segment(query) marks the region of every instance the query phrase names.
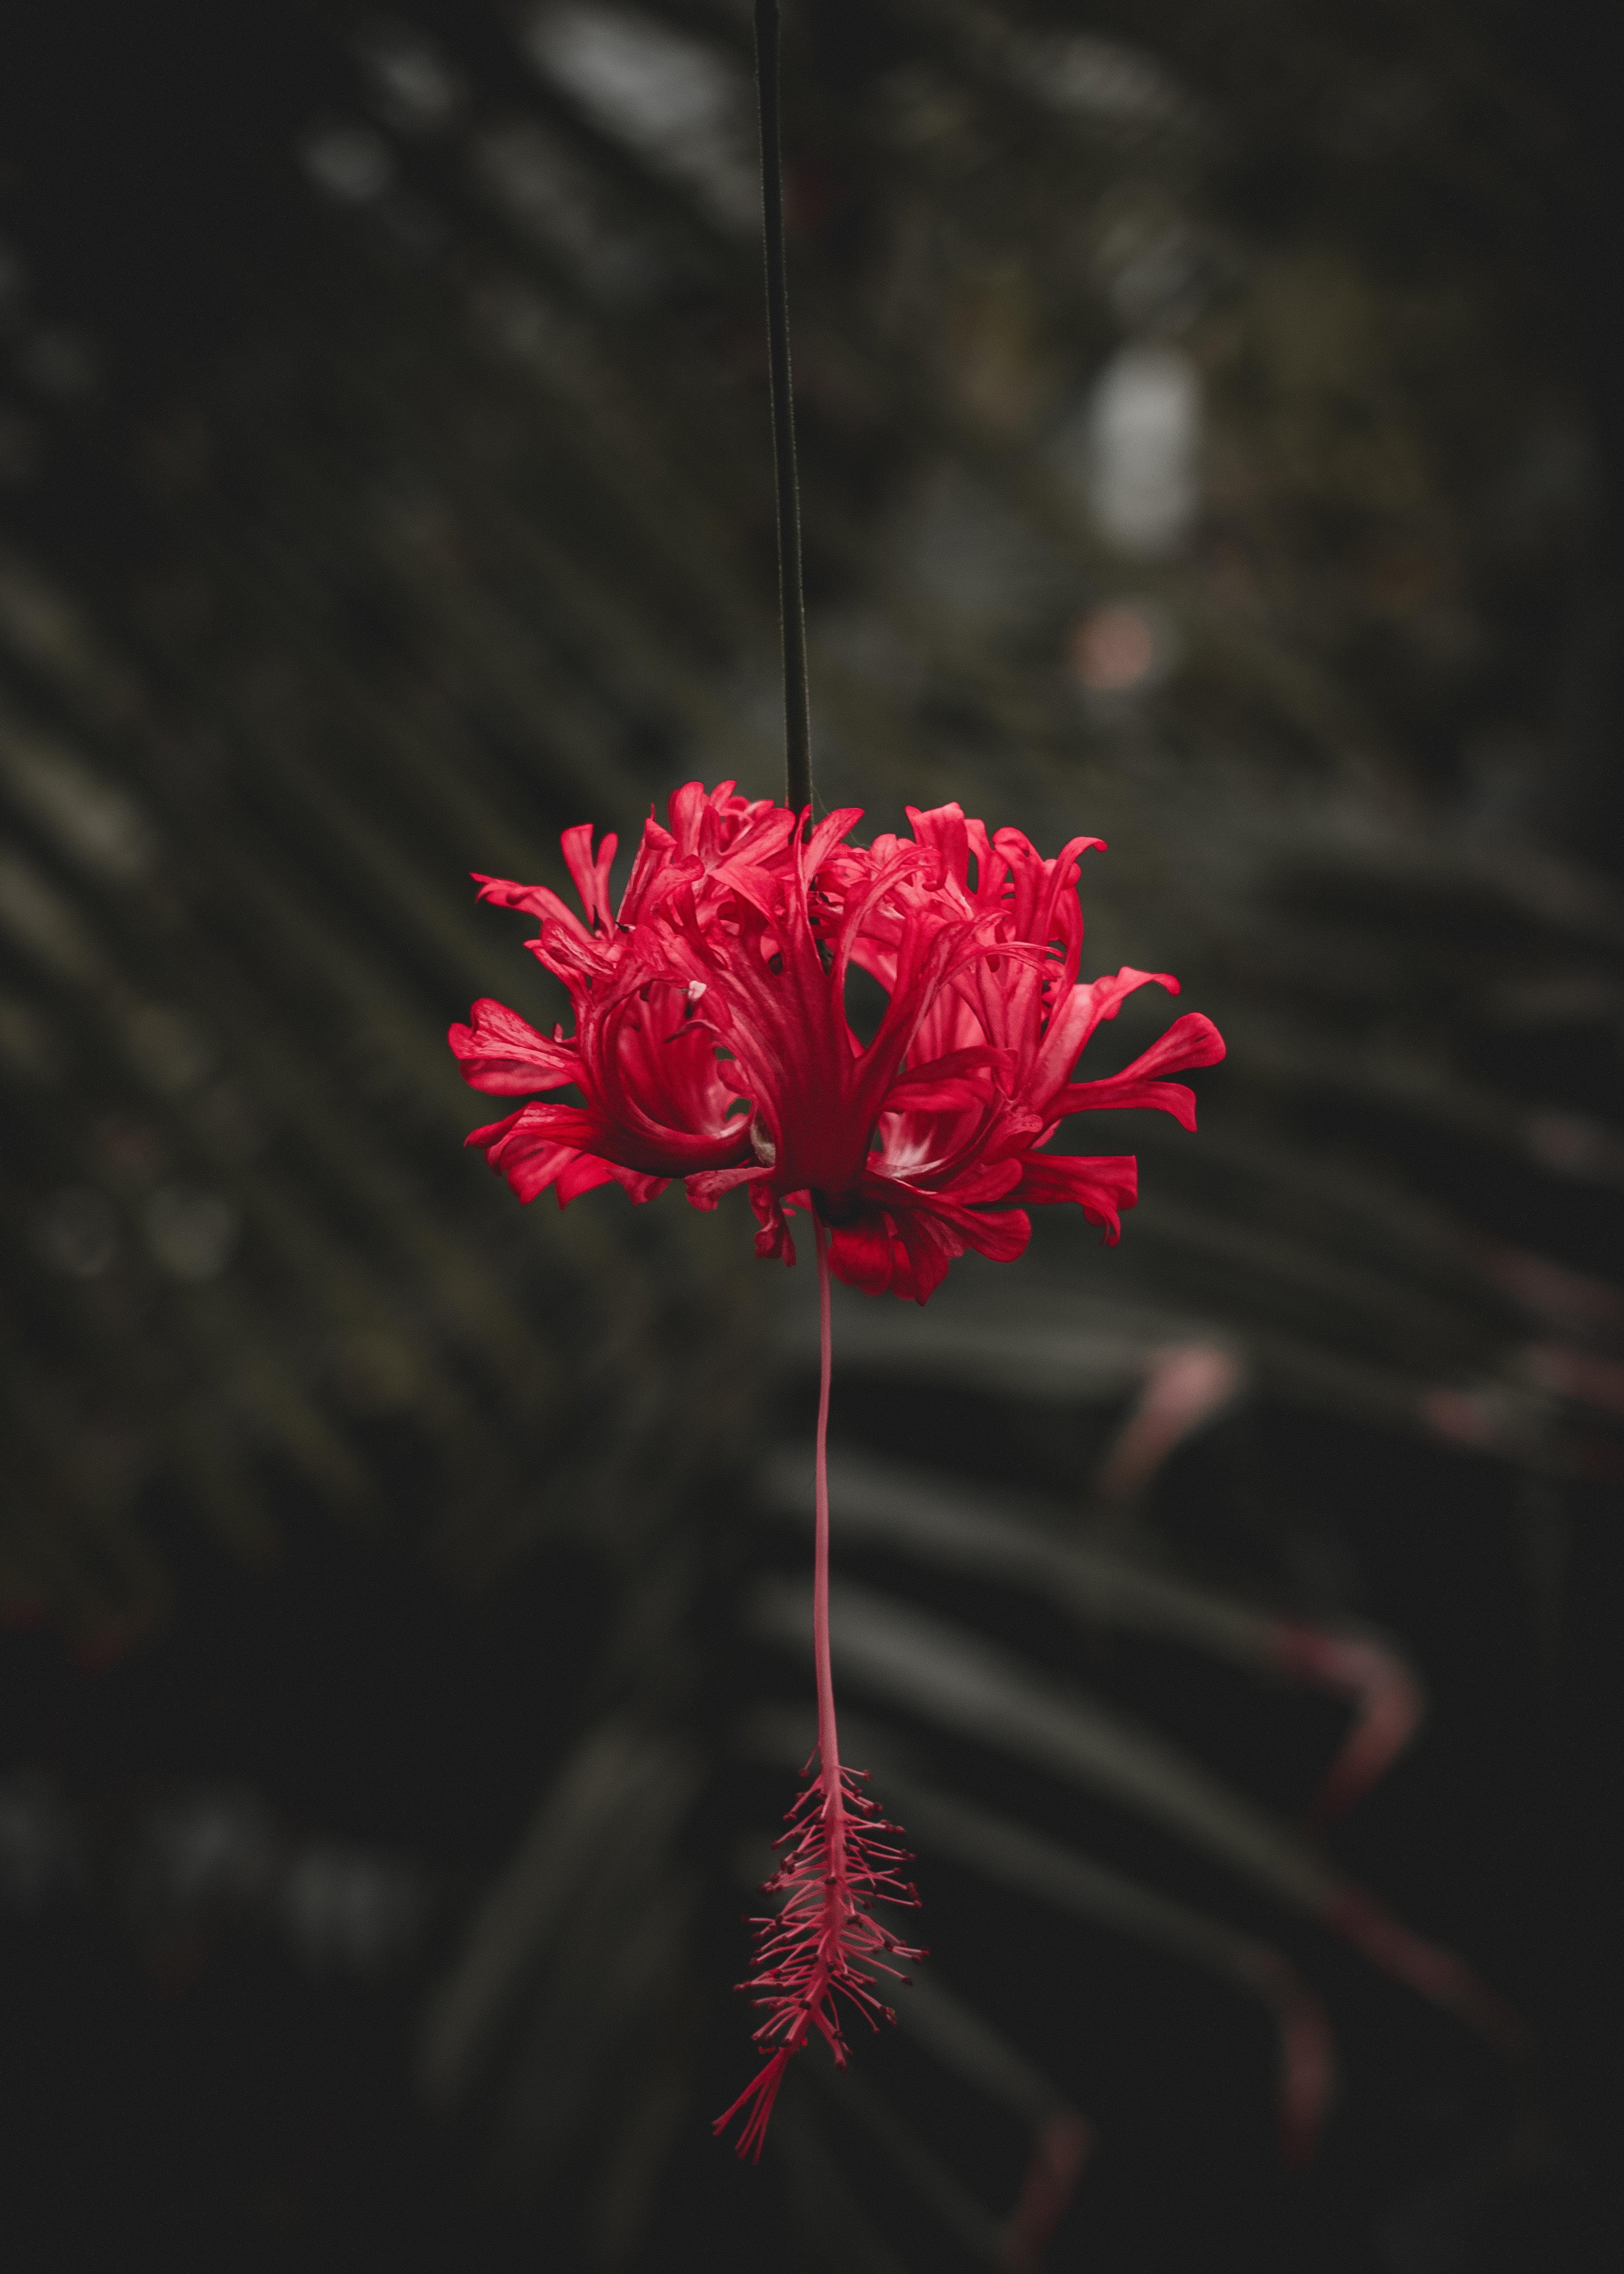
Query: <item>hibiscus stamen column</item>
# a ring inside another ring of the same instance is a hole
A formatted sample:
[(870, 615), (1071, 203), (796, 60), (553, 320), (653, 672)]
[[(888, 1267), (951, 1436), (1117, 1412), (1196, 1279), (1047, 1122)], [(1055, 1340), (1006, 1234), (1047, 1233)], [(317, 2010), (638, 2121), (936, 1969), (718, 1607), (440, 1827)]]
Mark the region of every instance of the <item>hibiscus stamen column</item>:
[(815, 1457), (815, 1500), (814, 1647), (819, 1761), (831, 1814), (831, 1846), (835, 1846), (841, 1808), (841, 1773), (833, 1690), (829, 1615), (830, 1517), (827, 1453), (832, 1369), (831, 1292), (827, 1231), (815, 1204), (814, 1224), (818, 1288), (820, 1344), (820, 1383)]
[(767, 2014), (755, 2037), (769, 2058), (746, 2090), (712, 2127), (718, 2135), (743, 2111), (746, 2116), (736, 2147), (741, 2157), (758, 2157), (785, 2069), (816, 2027), (840, 2067), (847, 2061), (840, 1998), (870, 2023), (894, 2017), (875, 1992), (879, 1975), (905, 1979), (892, 1960), (921, 1960), (926, 1953), (903, 1945), (868, 1911), (872, 1900), (916, 1906), (917, 1893), (900, 1875), (910, 1857), (891, 1842), (897, 1834), (863, 1789), (861, 1774), (845, 1769), (839, 1761), (830, 1645), (827, 1434), (833, 1367), (828, 1231), (815, 1213), (820, 1322), (820, 1397), (816, 1443), (814, 1639), (817, 1709), (817, 1765), (788, 1814), (785, 1859), (763, 1892), (783, 1900), (776, 1915), (756, 1920), (757, 1973), (743, 1984)]

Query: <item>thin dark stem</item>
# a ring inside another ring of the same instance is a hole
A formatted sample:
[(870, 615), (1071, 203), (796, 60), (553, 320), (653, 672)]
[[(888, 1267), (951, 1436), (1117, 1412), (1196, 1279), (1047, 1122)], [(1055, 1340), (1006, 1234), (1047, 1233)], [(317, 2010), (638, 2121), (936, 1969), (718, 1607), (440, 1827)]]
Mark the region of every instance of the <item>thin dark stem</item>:
[(809, 709), (803, 590), (801, 523), (789, 339), (779, 91), (779, 18), (778, 0), (755, 0), (771, 413), (773, 435), (786, 725), (786, 803), (796, 813), (809, 808), (812, 799)]

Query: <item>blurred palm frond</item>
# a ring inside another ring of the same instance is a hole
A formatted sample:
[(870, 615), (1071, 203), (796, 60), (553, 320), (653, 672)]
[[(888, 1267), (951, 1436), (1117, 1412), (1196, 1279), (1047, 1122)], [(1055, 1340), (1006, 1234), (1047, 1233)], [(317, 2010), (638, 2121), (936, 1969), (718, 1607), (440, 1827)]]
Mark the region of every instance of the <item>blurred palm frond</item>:
[[(1390, 1889), (1299, 1819), (1365, 1796), (1407, 1748), (1413, 1844), (1458, 1756), (1427, 1772), (1426, 1691), (1464, 1717), (1506, 1687), (1535, 1699), (1575, 1521), (1620, 1471), (1623, 915), (1607, 827), (1617, 416), (1603, 343), (1583, 362), (1560, 249), (1586, 177), (1582, 105), (1519, 16), (1208, 7), (838, 4), (791, 13), (793, 252), (820, 796), (897, 815), (954, 796), (1048, 845), (1084, 826), (1112, 840), (1084, 880), (1094, 960), (1171, 968), (1230, 1042), (1199, 1135), (1079, 1126), (1059, 1142), (1140, 1151), (1144, 1198), (1115, 1254), (1050, 1224), (1015, 1274), (962, 1266), (927, 1313), (841, 1304), (838, 1639), (869, 1763), (919, 1842), (946, 1952), (857, 2075), (797, 2080), (773, 2137), (808, 2266), (1068, 2263), (1123, 2135), (1222, 2218), (1221, 2121), (1170, 2086), (1162, 2124), (1131, 2049), (1212, 1995), (1218, 2041), (1268, 2047), (1228, 2096), (1304, 2151), (1333, 2126), (1319, 2225), (1405, 2233), (1422, 2150), (1375, 2107), (1417, 2063), (1467, 2105), (1480, 2162), (1451, 2233), (1552, 2171), (1497, 1992), (1507, 1924), (1440, 1865)], [(458, 1153), (473, 1110), (439, 1037), (475, 992), (549, 1008), (466, 872), (558, 877), (557, 831), (584, 817), (628, 832), (651, 799), (694, 774), (776, 787), (776, 660), (746, 11), (719, 0), (261, 13), (268, 70), (250, 91), (194, 10), (175, 2), (156, 40), (214, 73), (177, 173), (145, 181), (138, 272), (58, 310), (76, 249), (68, 154), (20, 121), (11, 349), (0, 599), (0, 984), (7, 1474), (0, 1610), (124, 1647), (165, 1615), (175, 1511), (262, 1560), (305, 1510), (412, 1538), (456, 1585), (489, 1586), (565, 1540), (603, 1559), (613, 1610), (548, 1790), (427, 2003), (420, 2080), (587, 2264), (658, 2266), (671, 2203), (713, 2202), (733, 2175), (700, 2162), (701, 2094), (744, 2057), (739, 2016), (718, 2020), (740, 1835), (765, 1823), (801, 1756), (799, 1423), (812, 1358), (803, 1289), (754, 1272), (740, 1225), (607, 1197), (525, 1218)], [(222, 282), (165, 206), (215, 187), (261, 262)], [(1459, 1652), (1438, 1606), (1475, 1539), (1515, 1602)], [(1470, 1881), (1504, 1863), (1494, 1735), (1458, 1823)], [(1394, 2000), (1384, 2051), (1360, 2017)]]

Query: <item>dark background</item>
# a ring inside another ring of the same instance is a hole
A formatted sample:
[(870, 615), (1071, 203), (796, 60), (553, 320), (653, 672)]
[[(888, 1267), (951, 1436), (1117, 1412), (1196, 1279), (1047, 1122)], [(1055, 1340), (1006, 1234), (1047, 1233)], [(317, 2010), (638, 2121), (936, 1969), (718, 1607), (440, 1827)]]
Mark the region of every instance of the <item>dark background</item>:
[[(56, 2), (0, 29), (0, 2241), (19, 2266), (1313, 2269), (1429, 2274), (1602, 2263), (1616, 2150), (1614, 1786), (1624, 1239), (1620, 765), (1621, 317), (1616, 63), (1599, 11), (1568, 6), (808, 0), (786, 11), (792, 250), (819, 792), (883, 825), (950, 797), (1053, 848), (1086, 829), (1089, 964), (1175, 969), (1231, 1046), (1201, 1086), (1202, 1131), (1071, 1128), (1061, 1148), (1139, 1150), (1145, 1198), (1115, 1253), (1056, 1222), (1017, 1267), (961, 1265), (926, 1313), (853, 1299), (837, 1319), (837, 1556), (882, 1623), (926, 1613), (948, 1691), (988, 1660), (1026, 1733), (964, 1726), (893, 1654), (844, 1675), (852, 1747), (914, 1826), (934, 1961), (911, 2014), (838, 2080), (809, 2054), (754, 2172), (707, 2136), (748, 2072), (741, 1914), (806, 1745), (804, 1652), (779, 1648), (774, 1607), (799, 1583), (814, 1363), (808, 1278), (755, 1267), (743, 1218), (599, 1193), (523, 1213), (459, 1146), (478, 1118), (440, 1038), (479, 992), (553, 1016), (511, 919), (472, 907), (469, 870), (557, 881), (563, 825), (620, 828), (692, 776), (777, 789), (777, 649), (747, 11), (726, 1), (398, 8)], [(1304, 1821), (1350, 1728), (1349, 1696), (1304, 1678), (1304, 1634), (1425, 1691), (1418, 1725), (1336, 1821)], [(1310, 2155), (1282, 2154), (1277, 2012), (1324, 2011), (1340, 2082)], [(1162, 1743), (1124, 1783), (1056, 1765), (1079, 1722)], [(1301, 1876), (1363, 1893), (1432, 1953), (1350, 1926)], [(1143, 998), (1095, 1048), (1107, 1072), (1165, 1019)], [(1045, 2141), (1089, 2151), (1044, 2198)]]

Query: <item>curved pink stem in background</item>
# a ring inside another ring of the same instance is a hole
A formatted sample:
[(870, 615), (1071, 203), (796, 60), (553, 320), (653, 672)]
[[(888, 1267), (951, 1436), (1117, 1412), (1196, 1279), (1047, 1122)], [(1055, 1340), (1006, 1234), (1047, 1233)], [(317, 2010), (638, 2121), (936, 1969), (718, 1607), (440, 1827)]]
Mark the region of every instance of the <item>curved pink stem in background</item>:
[(1107, 1504), (1123, 1509), (1140, 1497), (1172, 1452), (1189, 1436), (1232, 1404), (1246, 1386), (1245, 1367), (1233, 1351), (1216, 1344), (1195, 1343), (1171, 1346), (1151, 1356), (1139, 1397), (1106, 1454), (1094, 1480), (1094, 1493)]
[(1035, 2274), (1041, 2265), (1044, 2248), (1071, 2203), (1082, 2174), (1097, 2145), (1097, 2135), (1086, 2119), (1071, 2110), (1057, 2110), (1039, 2127), (1015, 2207), (1008, 2221), (996, 2263), (1001, 2274)]
[(1277, 2102), (1280, 2150), (1282, 2160), (1292, 2168), (1304, 2169), (1312, 2162), (1337, 2087), (1336, 2043), (1323, 2000), (1303, 1980), (1293, 1965), (1276, 1951), (1262, 1946), (1252, 1957), (1245, 1969), (1259, 1996), (1273, 2011), (1279, 2034)]
[(1357, 1710), (1353, 1727), (1323, 1778), (1308, 1811), (1312, 1822), (1324, 1824), (1346, 1814), (1378, 1783), (1416, 1735), (1425, 1715), (1425, 1694), (1417, 1676), (1394, 1650), (1373, 1638), (1336, 1633), (1294, 1623), (1282, 1623), (1274, 1635), (1276, 1661), (1282, 1671), (1312, 1686), (1350, 1698)]
[(1387, 1977), (1402, 1984), (1440, 2009), (1451, 2013), (1505, 2054), (1526, 2054), (1531, 2043), (1530, 2028), (1515, 2008), (1483, 1981), (1459, 1954), (1431, 1941), (1395, 1916), (1361, 1888), (1343, 1886), (1320, 1908), (1320, 1920)]

